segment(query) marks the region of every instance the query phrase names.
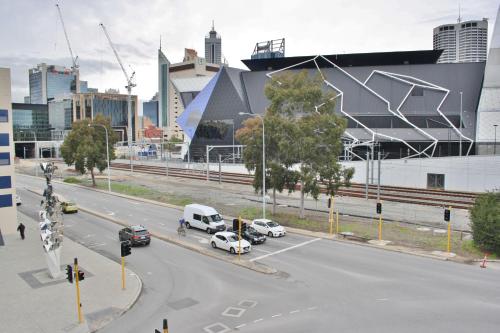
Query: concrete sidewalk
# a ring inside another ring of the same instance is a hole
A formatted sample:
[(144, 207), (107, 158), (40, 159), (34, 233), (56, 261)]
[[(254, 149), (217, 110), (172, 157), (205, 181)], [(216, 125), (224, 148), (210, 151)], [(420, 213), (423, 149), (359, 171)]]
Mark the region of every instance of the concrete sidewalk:
[(121, 291), (121, 266), (114, 262), (65, 237), (63, 244), (61, 265), (73, 264), (73, 258), (78, 257), (79, 266), (85, 273), (85, 280), (80, 283), (82, 311), (84, 320), (82, 324), (78, 324), (75, 283), (71, 284), (66, 280), (66, 274), (59, 279), (53, 280), (49, 277), (38, 231), (38, 222), (31, 218), (18, 212), (18, 218), (26, 227), (26, 238), (23, 242), (17, 234), (4, 236), (5, 246), (0, 246), (0, 315), (0, 332), (5, 333), (32, 332), (45, 332), (50, 333), (64, 332), (81, 333), (95, 331), (118, 317), (133, 305), (141, 293), (142, 283), (138, 276), (127, 269), (127, 287), (125, 291)]

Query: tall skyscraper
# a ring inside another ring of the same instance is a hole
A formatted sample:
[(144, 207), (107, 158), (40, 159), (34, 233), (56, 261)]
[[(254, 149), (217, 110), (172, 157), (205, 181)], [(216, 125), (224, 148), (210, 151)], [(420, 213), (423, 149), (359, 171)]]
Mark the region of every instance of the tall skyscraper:
[[(4, 68), (0, 68), (0, 217), (0, 239), (2, 234), (4, 235), (16, 233), (17, 223), (17, 214), (15, 198), (14, 173), (14, 157), (12, 125), (11, 94), (11, 86), (10, 69)], [(3, 245), (3, 238), (1, 240), (1, 245)]]
[(158, 122), (157, 126), (160, 128), (167, 127), (169, 126), (168, 112), (169, 94), (169, 80), (170, 62), (164, 54), (161, 49), (161, 44), (158, 53)]
[(486, 61), (487, 55), (488, 21), (484, 19), (480, 21), (473, 21), (461, 22), (459, 17), (459, 22), (455, 24), (448, 24), (439, 26), (433, 29), (433, 50), (439, 50), (444, 50), (437, 63), (477, 62)]
[(222, 54), (221, 41), (221, 37), (217, 33), (214, 28), (214, 24), (212, 21), (212, 28), (208, 36), (205, 37), (205, 58), (207, 63), (218, 64), (220, 65), (222, 63), (222, 59), (221, 54)]
[(49, 65), (43, 63), (29, 70), (29, 79), (30, 103), (37, 104), (47, 104), (49, 100), (53, 100), (57, 97), (67, 96), (76, 91), (76, 79), (71, 70), (61, 66)]

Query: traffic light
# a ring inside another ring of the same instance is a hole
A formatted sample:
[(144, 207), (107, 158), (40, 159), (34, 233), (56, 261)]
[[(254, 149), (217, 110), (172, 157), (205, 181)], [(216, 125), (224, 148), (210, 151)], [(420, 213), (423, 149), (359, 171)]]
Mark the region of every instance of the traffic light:
[(73, 270), (71, 265), (67, 265), (66, 269), (66, 273), (67, 277), (65, 278), (69, 281), (67, 282), (73, 283)]
[(382, 205), (379, 201), (376, 205), (376, 210), (377, 214), (382, 214)]
[(78, 281), (80, 282), (84, 280), (85, 276), (84, 272), (80, 270), (78, 270)]
[(450, 209), (445, 209), (444, 212), (444, 221), (449, 222), (450, 220)]
[(127, 256), (131, 254), (131, 247), (130, 243), (125, 241), (126, 242), (121, 242), (121, 257), (123, 257)]
[(331, 198), (328, 198), (328, 208), (331, 208)]

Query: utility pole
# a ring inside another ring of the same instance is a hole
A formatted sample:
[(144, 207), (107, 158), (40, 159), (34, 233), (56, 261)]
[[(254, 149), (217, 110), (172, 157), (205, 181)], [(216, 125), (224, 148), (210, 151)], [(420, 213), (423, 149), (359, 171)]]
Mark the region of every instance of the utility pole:
[(127, 84), (126, 86), (128, 94), (127, 98), (128, 116), (128, 122), (127, 135), (130, 160), (130, 169), (133, 173), (132, 154), (132, 119), (131, 100), (131, 96), (132, 88), (137, 86), (134, 82), (135, 71), (129, 76), (123, 65), (121, 60), (111, 39), (103, 23), (99, 23), (112, 49), (119, 64), (126, 79)]
[(365, 190), (365, 199), (368, 200), (368, 187), (369, 181), (370, 157), (370, 153), (368, 150), (366, 153), (366, 173)]
[(462, 113), (463, 105), (462, 101), (463, 93), (464, 92), (460, 91), (460, 122), (459, 126), (460, 130), (459, 145), (459, 156), (462, 156)]
[(380, 180), (381, 174), (381, 153), (379, 150), (378, 155), (378, 176), (377, 193), (377, 202), (381, 201), (380, 200), (380, 188), (381, 178)]
[(494, 155), (496, 155), (496, 148), (497, 142), (497, 138), (496, 134), (497, 128), (498, 125), (496, 124), (492, 125), (494, 126)]

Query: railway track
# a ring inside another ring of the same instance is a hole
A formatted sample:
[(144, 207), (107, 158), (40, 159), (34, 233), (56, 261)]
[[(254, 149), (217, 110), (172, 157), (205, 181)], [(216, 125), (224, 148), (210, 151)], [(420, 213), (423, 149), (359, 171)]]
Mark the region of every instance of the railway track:
[[(380, 186), (380, 200), (386, 201), (415, 204), (440, 207), (446, 206), (458, 209), (469, 209), (473, 204), (477, 194), (468, 192), (450, 191), (427, 189), (408, 188), (395, 186)], [(192, 179), (203, 180), (207, 180), (206, 170), (189, 170), (182, 168), (168, 167), (168, 176)], [(248, 185), (252, 185), (253, 180), (253, 176), (244, 174), (227, 172), (221, 172), (220, 176), (221, 182), (235, 184)], [(352, 197), (365, 198), (365, 184), (354, 183), (348, 188), (342, 188), (338, 191), (338, 195)], [(165, 166), (134, 164), (134, 172), (158, 175), (166, 175), (167, 173)], [(111, 163), (111, 168), (118, 170), (130, 170), (130, 165), (126, 163)], [(368, 195), (369, 199), (377, 199), (377, 186), (373, 185), (369, 185), (368, 190)], [(219, 172), (215, 171), (209, 171), (209, 181), (219, 181)], [(299, 184), (295, 190), (300, 190)]]

